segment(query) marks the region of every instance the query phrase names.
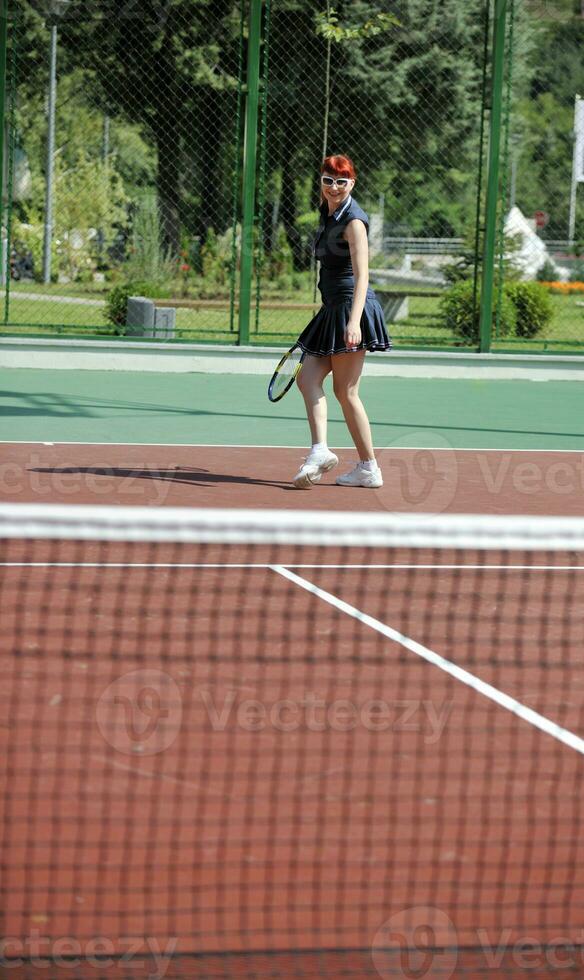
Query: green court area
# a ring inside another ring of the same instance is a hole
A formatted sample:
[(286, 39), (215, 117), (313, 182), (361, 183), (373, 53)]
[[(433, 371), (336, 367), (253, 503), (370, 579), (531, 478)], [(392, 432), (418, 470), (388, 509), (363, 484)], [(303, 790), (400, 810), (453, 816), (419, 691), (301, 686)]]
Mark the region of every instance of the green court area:
[[(301, 395), (295, 388), (278, 405), (271, 404), (266, 395), (267, 375), (173, 374), (110, 371), (13, 369), (0, 371), (0, 438), (5, 441), (265, 446), (305, 447), (309, 439)], [(362, 395), (370, 416), (376, 447), (426, 447), (584, 450), (584, 421), (582, 411), (582, 384), (576, 381), (550, 381), (418, 379), (387, 377), (366, 377), (362, 383)], [(346, 449), (352, 444), (329, 383), (329, 445)]]

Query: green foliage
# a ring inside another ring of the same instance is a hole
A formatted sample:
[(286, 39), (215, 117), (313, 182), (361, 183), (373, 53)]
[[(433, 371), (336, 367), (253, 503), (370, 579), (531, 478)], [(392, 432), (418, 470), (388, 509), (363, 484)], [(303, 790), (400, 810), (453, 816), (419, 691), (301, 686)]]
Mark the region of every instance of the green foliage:
[[(238, 166), (233, 138), (239, 38), (239, 5), (233, 0), (202, 2), (173, 0), (159, 5), (143, 4), (137, 17), (130, 2), (113, 18), (97, 3), (95, 17), (65, 16), (59, 30), (54, 271), (68, 278), (87, 279), (107, 261), (95, 231), (109, 244), (130, 228), (129, 250), (116, 274), (162, 285), (177, 279), (174, 257), (184, 242), (201, 241), (201, 250), (192, 258), (188, 289), (208, 297), (227, 292), (231, 268), (230, 197), (233, 166)], [(481, 100), (484, 5), (461, 0), (410, 0), (388, 5), (375, 0), (354, 0), (322, 14), (307, 0), (281, 0), (272, 10), (265, 215), (282, 223), (274, 242), (267, 247), (262, 267), (266, 288), (290, 286), (299, 269), (307, 270), (318, 192), (315, 176), (322, 145), (326, 42), (331, 41), (329, 148), (351, 153), (358, 166), (357, 199), (371, 212), (384, 193), (386, 222), (405, 235), (461, 236), (475, 212), (478, 157), (478, 124)], [(538, 208), (550, 212), (549, 237), (565, 238), (571, 165), (574, 93), (584, 90), (584, 26), (578, 0), (516, 0), (511, 135), (517, 158), (517, 203), (527, 216)], [(37, 2), (21, 0), (17, 8), (18, 56), (17, 141), (26, 154), (33, 178), (33, 197), (14, 208), (14, 237), (33, 253), (37, 270), (41, 267), (46, 141), (47, 27)], [(474, 240), (471, 235), (464, 255), (445, 270), (450, 282), (469, 280), (474, 267)], [(101, 173), (105, 116), (110, 120), (109, 186)], [(504, 273), (506, 283), (517, 274), (507, 254)], [(584, 235), (584, 214), (579, 214), (577, 234)]]
[[(12, 243), (17, 252), (30, 253), (33, 259), (34, 275), (38, 281), (41, 277), (44, 242), (44, 230), (39, 216), (32, 222), (23, 222), (15, 215), (12, 226)], [(53, 239), (52, 248), (52, 268), (56, 269), (58, 260), (56, 244)]]
[(496, 263), (497, 272), (501, 274), (505, 283), (520, 280), (522, 273), (522, 269), (518, 259), (519, 253), (521, 251), (522, 243), (521, 235), (517, 234), (513, 235), (505, 235), (503, 242), (503, 253), (502, 262), (500, 259)]
[[(81, 153), (98, 162), (103, 159), (105, 114), (96, 107), (87, 95), (95, 81), (87, 71), (74, 67), (70, 74), (60, 74), (58, 82), (58, 99), (56, 113), (56, 157), (62, 162), (64, 170), (75, 167)], [(154, 184), (156, 169), (155, 154), (152, 147), (144, 139), (139, 126), (122, 119), (111, 119), (109, 129), (109, 165), (118, 175), (127, 191)], [(16, 114), (16, 123), (19, 139), (34, 177), (43, 178), (46, 161), (46, 86), (42, 83), (19, 101)], [(42, 202), (37, 199), (32, 203), (38, 207)], [(39, 190), (44, 186), (41, 179)]]
[(294, 271), (294, 267), (292, 250), (287, 239), (283, 228), (280, 225), (277, 230), (275, 238), (269, 258), (269, 272), (270, 278), (277, 280), (282, 277), (291, 276)]
[[(313, 209), (298, 214), (295, 223), (295, 227), (299, 234), (303, 252), (309, 254), (312, 246), (318, 221), (318, 217)], [(278, 237), (281, 233), (281, 229), (278, 229)]]
[[(584, 61), (582, 54), (584, 43), (584, 17), (576, 15), (575, 2), (570, 14), (570, 0), (566, 3), (561, 17), (558, 0), (552, 4), (543, 0), (533, 0), (531, 7), (530, 27), (536, 41), (529, 56), (529, 79), (519, 88), (513, 129), (518, 138), (517, 202), (525, 214), (531, 215), (536, 210), (546, 210), (551, 218), (543, 234), (550, 239), (566, 237), (573, 148), (574, 94), (584, 91)], [(584, 224), (580, 215), (577, 222), (577, 236), (584, 234)]]
[(114, 287), (109, 293), (107, 297), (105, 315), (107, 322), (117, 327), (122, 327), (126, 322), (127, 301), (128, 297), (136, 294), (130, 284), (125, 284)]
[[(81, 148), (74, 165), (66, 169), (62, 158), (56, 157), (54, 168), (54, 209), (52, 255), (52, 268), (54, 279), (60, 277), (72, 281), (90, 278), (99, 261), (99, 232), (106, 241), (113, 237), (115, 229), (127, 221), (126, 199), (121, 180), (114, 168), (100, 161), (91, 160)], [(13, 240), (32, 252), (37, 278), (41, 271), (43, 244), (43, 216), (44, 188), (39, 174), (32, 176), (32, 198), (22, 207), (24, 218), (14, 217)]]
[(442, 271), (446, 281), (452, 284), (469, 280), (473, 275), (475, 260), (474, 250), (466, 248), (461, 255), (457, 257), (454, 261), (443, 266)]
[(520, 126), (522, 133), (518, 151), (517, 201), (524, 214), (531, 216), (537, 210), (546, 210), (550, 216), (550, 221), (543, 233), (549, 238), (564, 238), (566, 233), (571, 175), (573, 115), (573, 105), (563, 104), (550, 92), (540, 92), (522, 100), (519, 109), (521, 116)]
[(66, 171), (57, 159), (55, 169), (55, 230), (57, 251), (59, 258), (59, 270), (72, 280), (77, 279), (80, 272), (93, 269), (97, 260), (97, 235), (100, 231), (106, 241), (113, 237), (115, 227), (124, 224), (127, 219), (125, 204), (127, 200), (120, 177), (115, 170), (105, 163), (91, 159), (81, 150), (74, 166)]
[[(492, 334), (498, 338), (513, 335), (524, 338), (532, 338), (550, 324), (553, 314), (552, 300), (544, 286), (536, 282), (509, 281), (505, 283), (500, 298), (495, 290), (493, 309)], [(478, 344), (480, 337), (480, 287), (477, 292), (476, 306), (473, 305), (473, 283), (469, 280), (462, 280), (450, 287), (440, 301), (440, 309), (443, 326), (453, 333), (469, 343)]]
[(110, 160), (114, 165), (120, 176), (129, 195), (133, 197), (143, 194), (145, 188), (155, 188), (156, 182), (156, 156), (154, 148), (151, 143), (146, 140), (140, 127), (123, 119), (112, 119), (110, 123)]
[(584, 281), (584, 262), (581, 258), (572, 264), (569, 280), (571, 282), (580, 282)]
[(199, 285), (199, 294), (205, 298), (211, 297), (218, 294), (225, 294), (229, 287), (232, 261), (232, 230), (228, 229), (224, 234), (218, 235), (211, 226), (207, 232), (205, 240), (200, 249), (200, 258), (202, 271), (203, 283)]
[(399, 19), (393, 15), (381, 12), (375, 14), (359, 26), (349, 27), (340, 25), (336, 10), (332, 7), (327, 17), (327, 12), (320, 12), (315, 15), (316, 27), (316, 33), (326, 39), (330, 39), (336, 42), (348, 41), (373, 37), (401, 25)]
[(546, 288), (537, 282), (527, 282), (518, 281), (505, 284), (504, 293), (514, 305), (516, 313), (516, 336), (527, 338), (533, 337), (547, 327), (552, 320), (553, 312), (552, 300)]
[(155, 192), (151, 190), (143, 193), (136, 199), (132, 208), (131, 225), (132, 229), (128, 249), (128, 255), (124, 265), (124, 277), (130, 281), (150, 281), (161, 283), (173, 278), (176, 273), (176, 263), (169, 249), (162, 246), (160, 230), (160, 215)]
[[(478, 345), (480, 337), (480, 289), (478, 290), (475, 308), (473, 300), (473, 283), (469, 279), (456, 283), (450, 287), (440, 301), (440, 311), (443, 326), (469, 344)], [(497, 337), (506, 336), (515, 332), (517, 318), (515, 306), (509, 297), (503, 293)], [(494, 304), (492, 329), (494, 335), (495, 331), (497, 310)]]
[(167, 298), (169, 294), (157, 284), (145, 281), (137, 281), (121, 284), (115, 287), (107, 294), (105, 314), (107, 322), (118, 328), (118, 333), (123, 335), (125, 331), (128, 298), (132, 296), (142, 296), (148, 298)]
[(557, 271), (554, 263), (548, 258), (537, 271), (536, 275), (536, 279), (541, 282), (555, 281), (557, 277)]
[[(474, 278), (475, 258), (474, 235), (470, 232), (466, 235), (463, 252), (454, 261), (443, 266), (442, 271), (447, 282), (452, 284)], [(520, 236), (504, 236), (504, 253), (502, 263), (496, 260), (497, 270), (501, 272), (505, 282), (518, 280), (521, 274), (521, 269), (517, 259), (521, 246)], [(479, 277), (481, 276), (482, 266), (482, 255), (479, 255), (477, 264)]]

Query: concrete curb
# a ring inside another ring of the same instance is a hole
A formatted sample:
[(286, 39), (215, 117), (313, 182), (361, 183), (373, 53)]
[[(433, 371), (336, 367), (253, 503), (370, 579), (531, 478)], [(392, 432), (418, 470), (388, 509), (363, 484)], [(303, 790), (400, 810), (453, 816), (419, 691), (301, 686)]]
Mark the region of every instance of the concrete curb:
[[(79, 340), (46, 338), (0, 338), (0, 367), (9, 368), (133, 371), (264, 375), (268, 377), (282, 353), (282, 347), (227, 347), (223, 345), (156, 343), (133, 340)], [(554, 380), (584, 380), (584, 356), (455, 353), (443, 352), (394, 351), (367, 355), (364, 375), (379, 377), (448, 378), (549, 381)]]

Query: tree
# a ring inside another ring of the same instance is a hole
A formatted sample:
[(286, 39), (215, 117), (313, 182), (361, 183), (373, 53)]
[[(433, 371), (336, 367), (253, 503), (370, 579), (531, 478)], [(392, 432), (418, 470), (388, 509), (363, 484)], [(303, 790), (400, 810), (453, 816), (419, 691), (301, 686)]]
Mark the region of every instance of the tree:
[(237, 82), (232, 72), (236, 20), (233, 0), (144, 0), (139, 5), (105, 0), (98, 14), (86, 20), (81, 9), (78, 19), (71, 17), (65, 41), (71, 59), (78, 59), (82, 49), (84, 64), (94, 80), (93, 100), (104, 112), (139, 124), (153, 141), (156, 149), (157, 169), (156, 179), (164, 245), (176, 253), (180, 246), (180, 232), (187, 178), (199, 182), (196, 198), (199, 208), (205, 209), (205, 195), (219, 197), (214, 188), (221, 171), (220, 150), (228, 117), (226, 96), (234, 92)]
[(584, 42), (584, 21), (578, 16), (572, 16), (569, 21), (550, 18), (544, 21), (533, 19), (531, 28), (536, 40), (530, 55), (530, 73), (526, 83), (520, 87), (514, 122), (515, 131), (521, 136), (517, 188), (518, 203), (526, 213), (531, 214), (536, 210), (545, 210), (550, 214), (551, 220), (544, 233), (548, 238), (566, 238), (573, 149), (574, 96), (578, 92), (584, 93), (584, 64), (582, 57)]

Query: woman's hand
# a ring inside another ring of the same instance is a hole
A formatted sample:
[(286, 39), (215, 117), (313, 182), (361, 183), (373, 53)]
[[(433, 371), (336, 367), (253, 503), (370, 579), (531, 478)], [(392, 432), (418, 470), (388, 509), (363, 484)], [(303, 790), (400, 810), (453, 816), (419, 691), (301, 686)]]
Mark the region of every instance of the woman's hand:
[(362, 338), (362, 332), (359, 324), (354, 324), (349, 320), (345, 330), (345, 344), (348, 349), (357, 348), (361, 342)]

